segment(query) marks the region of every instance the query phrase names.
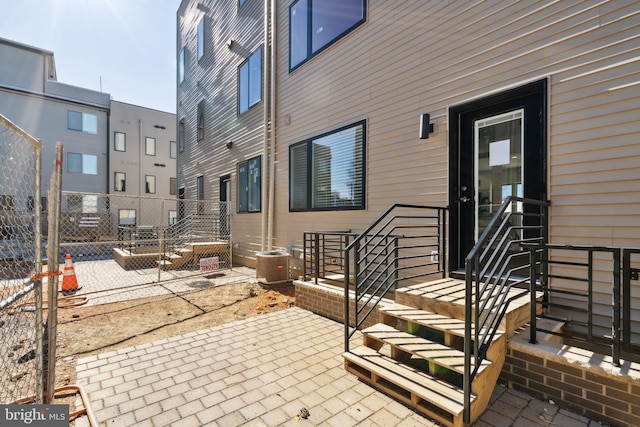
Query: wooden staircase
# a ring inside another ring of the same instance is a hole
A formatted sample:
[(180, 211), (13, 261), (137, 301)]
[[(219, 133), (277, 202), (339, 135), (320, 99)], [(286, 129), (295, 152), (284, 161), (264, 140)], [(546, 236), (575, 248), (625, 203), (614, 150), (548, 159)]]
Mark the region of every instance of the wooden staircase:
[[(344, 353), (345, 368), (365, 382), (399, 400), (423, 414), (447, 426), (463, 426), (464, 400), (463, 386), (464, 366), (464, 299), (465, 285), (463, 280), (447, 278), (396, 290), (396, 303), (385, 305), (381, 302), (378, 308), (381, 322), (363, 330), (363, 345)], [(473, 381), (471, 391), (470, 419), (473, 423), (486, 409), (505, 360), (507, 339), (512, 335), (515, 329), (527, 322), (529, 310), (529, 298), (523, 297), (511, 302), (507, 313), (493, 339)]]

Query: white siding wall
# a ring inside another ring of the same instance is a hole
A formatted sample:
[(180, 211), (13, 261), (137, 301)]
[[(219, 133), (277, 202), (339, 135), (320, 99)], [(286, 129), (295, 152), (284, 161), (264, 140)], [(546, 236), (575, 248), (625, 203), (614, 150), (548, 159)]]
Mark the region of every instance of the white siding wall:
[[(263, 101), (238, 116), (238, 68), (263, 42), (263, 1), (247, 0), (240, 8), (236, 0), (215, 1), (211, 0), (191, 1), (184, 0), (180, 6), (177, 16), (178, 42), (176, 55), (185, 46), (185, 81), (178, 85), (177, 121), (185, 119), (185, 151), (178, 154), (178, 186), (186, 187), (186, 199), (196, 199), (196, 177), (202, 175), (205, 183), (204, 196), (206, 200), (219, 200), (219, 178), (230, 173), (232, 180), (232, 229), (234, 244), (234, 258), (253, 258), (256, 251), (260, 251), (261, 233), (261, 213), (237, 213), (237, 164), (262, 154), (263, 140)], [(204, 99), (206, 103), (205, 139), (196, 141), (196, 124), (197, 104)], [(205, 55), (197, 60), (197, 27), (201, 16), (205, 16)], [(226, 149), (226, 143), (233, 141), (232, 149)], [(228, 39), (234, 41), (231, 49), (227, 46)], [(266, 203), (263, 197), (263, 210)]]

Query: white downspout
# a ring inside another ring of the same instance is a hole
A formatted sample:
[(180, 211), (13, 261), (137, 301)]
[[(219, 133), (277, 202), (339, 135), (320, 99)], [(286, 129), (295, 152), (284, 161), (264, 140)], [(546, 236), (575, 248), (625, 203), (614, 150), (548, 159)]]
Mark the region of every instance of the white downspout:
[[(262, 170), (269, 170), (270, 157), (269, 144), (269, 113), (268, 108), (270, 105), (268, 98), (270, 98), (270, 91), (268, 86), (269, 80), (268, 74), (269, 66), (268, 56), (269, 48), (269, 0), (264, 0), (264, 38), (263, 42), (265, 55), (264, 56), (265, 69), (263, 75), (263, 150), (264, 164)], [(270, 249), (270, 242), (267, 244), (268, 215), (269, 217), (268, 209), (261, 207), (261, 251), (265, 251), (268, 245)], [(261, 182), (261, 194), (267, 196), (267, 205), (271, 197), (268, 192), (268, 181), (271, 177), (263, 172), (263, 178)]]
[(274, 211), (275, 185), (275, 164), (276, 160), (275, 156), (276, 136), (276, 122), (275, 118), (276, 96), (276, 4), (275, 0), (270, 0), (271, 4), (270, 11), (271, 17), (270, 21), (271, 25), (270, 74), (270, 106), (269, 110), (270, 118), (270, 146), (271, 160), (269, 165), (270, 169), (269, 174), (269, 193), (268, 236), (268, 245), (270, 250), (273, 239)]

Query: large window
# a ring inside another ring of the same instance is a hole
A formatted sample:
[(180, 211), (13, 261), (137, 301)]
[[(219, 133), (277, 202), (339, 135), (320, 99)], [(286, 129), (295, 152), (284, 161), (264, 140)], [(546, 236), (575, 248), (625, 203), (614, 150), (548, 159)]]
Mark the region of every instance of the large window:
[(203, 100), (198, 103), (197, 110), (197, 140), (199, 141), (203, 139), (205, 135), (205, 101)]
[(204, 55), (205, 51), (205, 17), (203, 16), (200, 20), (198, 24), (197, 31), (197, 57), (199, 61)]
[(97, 156), (93, 155), (84, 154), (68, 152), (67, 155), (67, 172), (72, 173), (80, 173), (84, 174), (97, 175)]
[(176, 141), (170, 141), (170, 158), (174, 158), (174, 160), (177, 156), (177, 146)]
[(290, 146), (289, 165), (289, 185), (290, 211), (329, 210), (364, 209), (365, 203), (365, 122), (363, 121)]
[(178, 125), (178, 148), (179, 152), (183, 152), (184, 150), (185, 127), (185, 123), (184, 119), (185, 118), (181, 119)]
[(117, 151), (122, 151), (122, 152), (126, 151), (126, 134), (121, 132), (116, 131), (114, 134), (114, 150)]
[(145, 140), (145, 153), (146, 155), (155, 156), (156, 154), (156, 139), (152, 137), (146, 137)]
[(178, 58), (178, 83), (180, 84), (184, 81), (185, 77), (185, 50), (186, 49), (182, 48), (179, 53)]
[(261, 157), (259, 156), (249, 160), (238, 164), (238, 213), (256, 212), (260, 212), (261, 208)]
[(145, 193), (150, 194), (155, 194), (156, 192), (156, 176), (146, 175), (145, 178)]
[(121, 225), (136, 225), (136, 210), (134, 209), (119, 209), (118, 214), (119, 212), (119, 220), (118, 224)]
[(115, 172), (114, 175), (114, 191), (118, 192), (122, 192), (126, 191), (126, 174), (122, 172)]
[(290, 71), (298, 66), (361, 24), (366, 21), (366, 0), (297, 0), (290, 6), (289, 15), (289, 47)]
[(239, 68), (239, 114), (243, 113), (256, 104), (261, 100), (262, 90), (262, 47), (258, 47)]
[(68, 110), (68, 129), (72, 130), (81, 131), (87, 133), (93, 134), (97, 134), (97, 115), (79, 112)]

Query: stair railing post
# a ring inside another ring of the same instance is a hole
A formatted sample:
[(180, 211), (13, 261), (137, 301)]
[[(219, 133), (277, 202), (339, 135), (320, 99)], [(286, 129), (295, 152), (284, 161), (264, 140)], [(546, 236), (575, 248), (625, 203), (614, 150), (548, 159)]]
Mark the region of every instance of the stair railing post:
[(537, 250), (535, 245), (530, 245), (529, 248), (530, 276), (530, 338), (529, 342), (533, 344), (537, 344), (537, 314), (536, 305), (537, 301), (536, 294), (537, 272), (536, 263), (536, 254)]
[(313, 257), (315, 278), (314, 281), (315, 284), (318, 284), (318, 277), (320, 273), (319, 246), (320, 246), (319, 239), (319, 233), (314, 233), (314, 250)]
[(344, 344), (345, 352), (349, 351), (350, 326), (349, 323), (349, 286), (350, 264), (350, 258), (348, 250), (345, 250), (345, 264), (344, 287), (344, 312), (345, 318), (344, 322), (345, 332), (345, 338)]
[(620, 304), (620, 294), (621, 290), (620, 281), (621, 257), (621, 250), (613, 250), (613, 259), (614, 263), (613, 268), (613, 293), (612, 297), (613, 311), (612, 340), (612, 357), (614, 366), (620, 366), (620, 325), (621, 321)]
[(465, 264), (465, 324), (464, 347), (464, 369), (463, 382), (464, 404), (464, 423), (470, 423), (470, 417), (471, 377), (471, 355), (472, 351), (471, 347), (472, 343), (471, 336), (472, 331), (471, 327), (472, 321), (472, 306), (473, 302), (472, 297), (472, 264), (473, 260), (468, 260)]

